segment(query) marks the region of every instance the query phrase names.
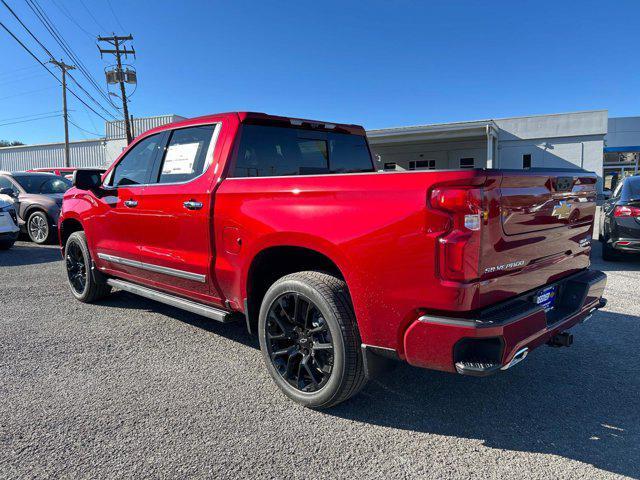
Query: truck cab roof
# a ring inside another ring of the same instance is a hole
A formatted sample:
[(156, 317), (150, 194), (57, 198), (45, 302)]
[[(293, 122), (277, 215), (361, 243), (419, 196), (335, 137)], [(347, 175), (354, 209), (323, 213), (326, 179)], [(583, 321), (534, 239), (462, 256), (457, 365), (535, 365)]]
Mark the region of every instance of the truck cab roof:
[(147, 132), (147, 134), (172, 129), (179, 127), (186, 127), (200, 124), (216, 122), (223, 120), (230, 117), (234, 117), (244, 124), (267, 124), (277, 126), (292, 126), (300, 128), (305, 128), (334, 131), (358, 135), (366, 135), (364, 127), (354, 124), (338, 123), (292, 117), (277, 116), (259, 112), (237, 111), (239, 112), (228, 112), (205, 115), (163, 125)]

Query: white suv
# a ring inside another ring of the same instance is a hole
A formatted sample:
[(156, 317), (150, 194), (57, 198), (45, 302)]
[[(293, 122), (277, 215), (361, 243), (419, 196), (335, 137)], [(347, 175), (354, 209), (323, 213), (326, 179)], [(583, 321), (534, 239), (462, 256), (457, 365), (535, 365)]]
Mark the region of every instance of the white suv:
[(13, 199), (7, 195), (0, 194), (0, 250), (7, 250), (12, 246), (18, 237), (19, 231), (17, 215)]

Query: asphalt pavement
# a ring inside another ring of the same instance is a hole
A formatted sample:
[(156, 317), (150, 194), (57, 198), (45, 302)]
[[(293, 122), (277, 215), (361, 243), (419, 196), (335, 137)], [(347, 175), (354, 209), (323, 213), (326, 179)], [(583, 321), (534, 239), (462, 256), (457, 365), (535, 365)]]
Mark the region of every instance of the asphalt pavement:
[(523, 363), (494, 377), (479, 379), (417, 369), (403, 364), (368, 385), (360, 395), (329, 411), (314, 411), (295, 405), (279, 392), (265, 370), (256, 340), (247, 334), (243, 324), (222, 324), (120, 291), (95, 306), (76, 302), (68, 291), (58, 249), (19, 241), (11, 251), (0, 252), (0, 478), (407, 478), (640, 478), (640, 260), (613, 263), (600, 261), (600, 244), (594, 243), (594, 267), (607, 272), (609, 305), (588, 322), (573, 329), (575, 344), (570, 348), (541, 348), (532, 352)]

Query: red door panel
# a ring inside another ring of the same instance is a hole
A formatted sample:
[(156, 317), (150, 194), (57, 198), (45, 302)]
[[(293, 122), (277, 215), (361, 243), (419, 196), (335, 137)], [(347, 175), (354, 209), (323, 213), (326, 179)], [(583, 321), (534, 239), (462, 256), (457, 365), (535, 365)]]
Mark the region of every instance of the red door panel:
[(100, 197), (94, 197), (101, 207), (95, 209), (96, 213), (92, 223), (92, 231), (93, 241), (100, 265), (110, 269), (138, 275), (140, 270), (130, 263), (140, 261), (139, 241), (140, 237), (139, 224), (139, 212), (143, 207), (142, 193), (145, 187), (121, 187), (110, 191), (107, 195)]

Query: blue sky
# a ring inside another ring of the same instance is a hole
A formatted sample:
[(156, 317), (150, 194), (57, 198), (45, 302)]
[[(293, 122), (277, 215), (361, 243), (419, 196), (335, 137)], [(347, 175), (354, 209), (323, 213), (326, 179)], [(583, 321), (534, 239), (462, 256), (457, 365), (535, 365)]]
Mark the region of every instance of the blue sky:
[[(640, 75), (634, 67), (638, 49), (637, 20), (640, 16), (639, 1), (516, 1), (360, 1), (258, 1), (36, 0), (101, 87), (105, 86), (103, 70), (110, 62), (101, 60), (92, 35), (133, 33), (139, 84), (129, 106), (134, 117), (170, 113), (189, 116), (232, 110), (248, 110), (358, 124), (371, 128), (607, 108), (612, 116), (639, 115)], [(1, 28), (0, 33), (0, 139), (37, 143), (63, 140), (63, 125), (61, 116), (30, 121), (35, 114), (57, 115), (61, 109), (61, 93), (54, 80)], [(24, 0), (5, 0), (55, 56), (71, 61), (42, 26)], [(70, 97), (69, 105), (74, 123), (91, 132), (104, 133), (104, 121)], [(20, 37), (43, 62), (48, 57), (0, 3), (0, 21)], [(71, 126), (71, 139), (93, 138), (92, 134)], [(98, 95), (78, 71), (73, 74), (97, 99)], [(83, 92), (71, 85), (84, 100)]]

